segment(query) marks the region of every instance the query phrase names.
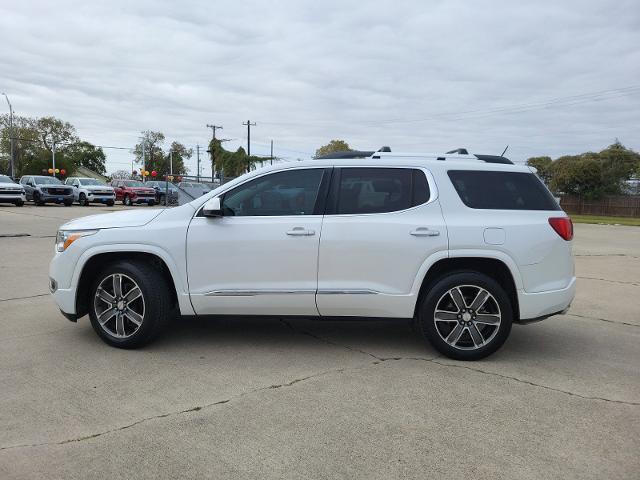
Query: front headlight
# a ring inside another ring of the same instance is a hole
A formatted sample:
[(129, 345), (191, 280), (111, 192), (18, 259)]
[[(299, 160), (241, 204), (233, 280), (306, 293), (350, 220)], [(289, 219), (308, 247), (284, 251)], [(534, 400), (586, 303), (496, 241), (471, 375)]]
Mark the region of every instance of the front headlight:
[(56, 238), (56, 250), (59, 252), (63, 252), (74, 242), (78, 239), (82, 237), (92, 235), (98, 232), (98, 230), (68, 231), (62, 230), (58, 230)]

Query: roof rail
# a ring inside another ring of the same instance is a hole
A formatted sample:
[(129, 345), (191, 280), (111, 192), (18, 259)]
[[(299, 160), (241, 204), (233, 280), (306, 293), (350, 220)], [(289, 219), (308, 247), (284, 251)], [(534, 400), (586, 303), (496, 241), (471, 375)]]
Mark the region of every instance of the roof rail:
[(505, 157), (501, 156), (492, 155), (474, 154), (474, 156), (483, 161), (487, 163), (508, 164), (513, 164), (513, 162)]

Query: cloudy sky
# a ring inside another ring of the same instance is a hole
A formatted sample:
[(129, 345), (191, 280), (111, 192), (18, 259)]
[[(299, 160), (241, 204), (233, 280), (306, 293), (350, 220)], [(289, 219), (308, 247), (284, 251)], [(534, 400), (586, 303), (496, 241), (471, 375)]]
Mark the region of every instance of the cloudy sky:
[[(640, 4), (638, 0), (525, 2), (505, 1), (298, 1), (280, 2), (112, 0), (108, 2), (0, 0), (0, 91), (7, 92), (17, 114), (29, 116), (52, 115), (73, 123), (82, 138), (104, 146), (133, 147), (141, 130), (153, 129), (190, 146), (206, 145), (212, 135), (206, 124), (222, 125), (227, 149), (246, 144), (246, 119), (258, 124), (252, 130), (252, 153), (268, 154), (270, 139), (274, 140), (275, 154), (289, 160), (309, 157), (318, 147), (333, 138), (344, 138), (353, 148), (372, 149), (389, 144), (393, 150), (438, 152), (464, 146), (477, 153), (500, 153), (508, 143), (510, 157), (518, 162), (535, 155), (556, 156), (603, 148), (617, 139), (640, 151)], [(131, 167), (129, 151), (106, 149), (109, 171)]]

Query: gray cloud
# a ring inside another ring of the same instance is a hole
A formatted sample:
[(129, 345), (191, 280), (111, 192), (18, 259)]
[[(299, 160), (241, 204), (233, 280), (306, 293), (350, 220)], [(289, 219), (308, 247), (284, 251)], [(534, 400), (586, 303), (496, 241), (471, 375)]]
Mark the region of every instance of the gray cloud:
[[(252, 132), (252, 152), (267, 154), (269, 140), (274, 138), (276, 154), (291, 159), (307, 155), (332, 138), (344, 138), (354, 147), (366, 149), (388, 144), (396, 151), (439, 151), (463, 145), (476, 152), (495, 153), (510, 144), (510, 156), (516, 160), (542, 154), (559, 155), (603, 148), (617, 137), (627, 145), (640, 150), (639, 125), (640, 90), (618, 90), (640, 84), (640, 5), (635, 1), (484, 2), (480, 1), (358, 2), (189, 2), (113, 1), (98, 5), (91, 2), (47, 1), (3, 2), (0, 6), (0, 90), (8, 92), (17, 113), (30, 116), (53, 115), (74, 123), (82, 137), (101, 145), (133, 146), (141, 130), (154, 129), (189, 145), (206, 145), (210, 136), (206, 123), (222, 124), (231, 148), (244, 143), (243, 121), (250, 119), (259, 124)], [(131, 160), (127, 151), (107, 150), (109, 171), (126, 167)], [(572, 99), (568, 96), (604, 92)]]

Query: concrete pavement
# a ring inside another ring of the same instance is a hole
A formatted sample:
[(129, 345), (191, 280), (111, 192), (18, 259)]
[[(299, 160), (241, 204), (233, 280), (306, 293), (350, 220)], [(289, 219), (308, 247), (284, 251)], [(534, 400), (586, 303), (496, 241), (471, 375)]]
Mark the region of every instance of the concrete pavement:
[[(455, 362), (441, 357), (413, 333), (406, 322), (330, 322), (251, 319), (177, 322), (161, 340), (142, 350), (124, 351), (108, 347), (96, 337), (86, 318), (74, 324), (63, 319), (47, 292), (47, 270), (57, 226), (69, 218), (111, 210), (106, 207), (8, 207), (0, 207), (0, 440), (0, 478), (444, 478), (638, 478), (640, 440), (640, 228), (576, 225), (578, 296), (569, 314), (528, 326), (515, 326), (505, 346), (494, 356), (476, 363)], [(21, 232), (29, 237), (7, 237)]]

